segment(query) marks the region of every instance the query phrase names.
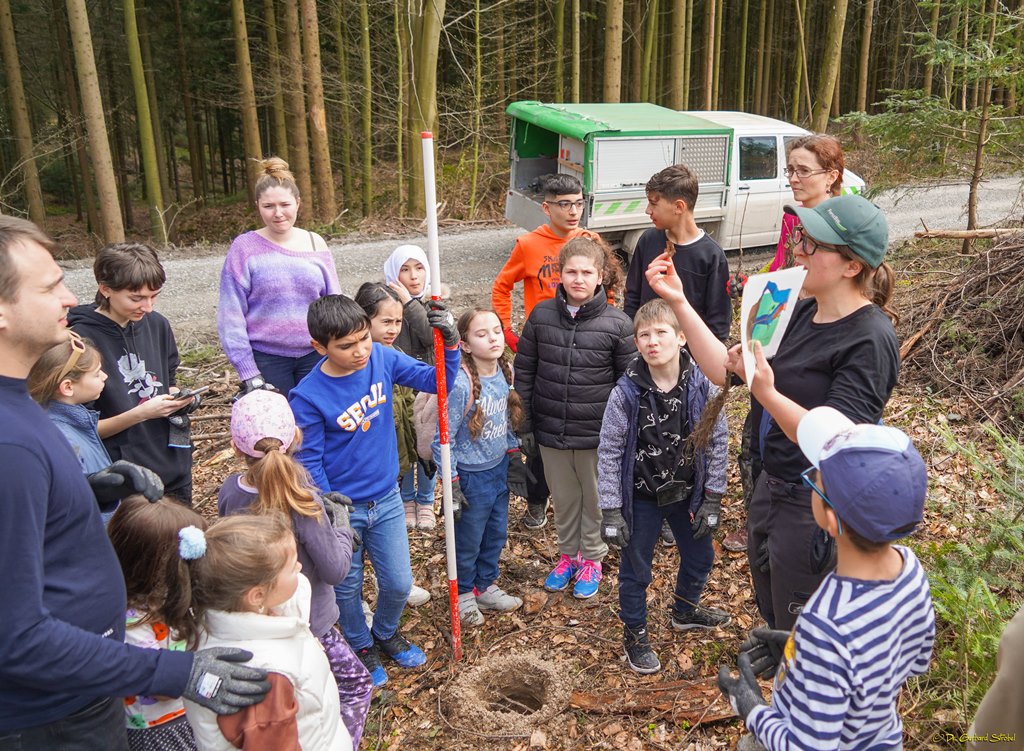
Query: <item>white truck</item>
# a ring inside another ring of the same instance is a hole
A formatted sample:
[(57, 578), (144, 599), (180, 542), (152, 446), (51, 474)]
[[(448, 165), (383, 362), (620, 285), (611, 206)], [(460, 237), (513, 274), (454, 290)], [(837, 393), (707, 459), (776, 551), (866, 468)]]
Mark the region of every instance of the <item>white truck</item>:
[[(701, 187), (694, 211), (696, 221), (727, 250), (775, 245), (779, 237), (784, 204), (794, 201), (785, 172), (787, 142), (809, 131), (778, 120), (739, 112), (709, 111), (679, 112), (651, 104), (555, 104), (527, 101), (513, 103), (506, 109), (511, 121), (510, 148), (510, 179), (505, 218), (530, 231), (545, 222), (538, 178), (551, 173), (567, 173), (580, 179), (587, 201), (580, 225), (595, 230), (629, 257), (642, 232), (651, 226), (644, 187), (650, 176), (676, 162), (687, 165), (697, 176)], [(846, 169), (843, 182), (844, 192), (862, 192), (865, 184), (860, 177)]]

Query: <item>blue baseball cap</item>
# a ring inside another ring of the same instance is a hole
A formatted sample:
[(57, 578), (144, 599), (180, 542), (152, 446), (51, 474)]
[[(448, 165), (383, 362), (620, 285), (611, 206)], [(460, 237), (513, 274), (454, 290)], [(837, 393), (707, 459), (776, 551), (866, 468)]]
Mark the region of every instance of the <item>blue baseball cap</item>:
[(879, 543), (892, 541), (910, 534), (922, 520), (927, 487), (927, 471), (924, 461), (907, 435), (894, 427), (871, 424), (856, 424), (832, 406), (811, 409), (801, 420), (797, 429), (798, 445), (809, 461), (819, 470), (828, 499), (841, 521), (869, 541)]

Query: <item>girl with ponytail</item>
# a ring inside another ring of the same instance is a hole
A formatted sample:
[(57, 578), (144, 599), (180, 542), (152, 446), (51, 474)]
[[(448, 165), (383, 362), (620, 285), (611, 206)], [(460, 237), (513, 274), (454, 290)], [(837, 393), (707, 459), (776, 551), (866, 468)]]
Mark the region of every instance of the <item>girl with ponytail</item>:
[[(453, 505), (456, 510), (455, 539), (460, 613), (462, 625), (477, 626), (484, 622), (483, 611), (508, 612), (520, 608), (522, 600), (506, 593), (497, 585), (499, 556), (507, 541), (509, 491), (525, 497), (526, 473), (515, 432), (523, 420), (522, 402), (512, 384), (512, 370), (507, 356), (502, 324), (492, 308), (474, 308), (462, 314), (458, 321), (463, 357), (463, 365), (448, 396)], [(440, 448), (436, 437), (434, 447), (435, 461), (440, 467)]]
[(232, 447), (245, 461), (248, 469), (243, 473), (230, 475), (218, 493), (218, 513), (223, 516), (247, 513), (260, 516), (278, 516), (289, 521), (295, 539), (298, 559), (311, 588), (309, 619), (311, 631), (319, 640), (326, 654), (338, 686), (342, 719), (357, 748), (368, 712), (372, 682), (369, 674), (343, 638), (337, 626), (339, 611), (333, 586), (342, 582), (349, 572), (354, 548), (359, 544), (348, 522), (349, 499), (338, 493), (319, 494), (304, 468), (293, 456), (301, 445), (301, 435), (287, 400), (280, 394), (265, 390), (256, 390), (239, 399), (232, 407), (231, 424)]

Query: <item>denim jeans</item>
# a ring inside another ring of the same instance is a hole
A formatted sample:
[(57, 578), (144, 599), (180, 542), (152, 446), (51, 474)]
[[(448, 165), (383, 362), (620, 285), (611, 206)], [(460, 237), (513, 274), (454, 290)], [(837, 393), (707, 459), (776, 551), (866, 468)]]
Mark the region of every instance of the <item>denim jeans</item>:
[(435, 497), (434, 492), (437, 474), (433, 478), (428, 477), (423, 467), (419, 462), (415, 462), (413, 466), (401, 477), (400, 491), (403, 502), (415, 500), (417, 504), (433, 506)]
[[(373, 636), (386, 640), (397, 632), (401, 615), (412, 587), (412, 577), (408, 539), (401, 497), (397, 486), (379, 500), (354, 505), (350, 512), (350, 525), (362, 537), (363, 545), (360, 553), (353, 556), (350, 570), (344, 581), (334, 587), (340, 612), (339, 622), (344, 636), (353, 650), (368, 648), (373, 645)], [(364, 573), (364, 558), (368, 554), (376, 576), (378, 593), (371, 634), (365, 623), (361, 607)]]
[(645, 625), (647, 621), (647, 589), (652, 580), (652, 563), (654, 551), (658, 541), (663, 520), (667, 521), (675, 536), (680, 560), (674, 593), (673, 613), (685, 613), (698, 605), (714, 560), (712, 534), (694, 540), (687, 501), (659, 507), (655, 501), (635, 499), (632, 506), (632, 535), (628, 546), (622, 548), (620, 557), (619, 586), (620, 618), (627, 627), (635, 629)]
[(43, 725), (7, 732), (0, 732), (0, 751), (128, 751), (125, 717), (122, 700), (109, 698), (95, 701), (68, 717)]
[(480, 593), (495, 582), (499, 573), (499, 556), (507, 541), (509, 494), (507, 485), (508, 459), (508, 455), (494, 468), (477, 472), (460, 470), (459, 483), (467, 502), (460, 519), (455, 525), (455, 542), (457, 561), (458, 589), (460, 594), (472, 591), (475, 586)]
[(253, 358), (265, 381), (276, 387), (286, 398), (291, 390), (316, 366), (321, 357), (316, 351), (312, 351), (308, 354), (295, 358), (275, 355), (253, 350)]

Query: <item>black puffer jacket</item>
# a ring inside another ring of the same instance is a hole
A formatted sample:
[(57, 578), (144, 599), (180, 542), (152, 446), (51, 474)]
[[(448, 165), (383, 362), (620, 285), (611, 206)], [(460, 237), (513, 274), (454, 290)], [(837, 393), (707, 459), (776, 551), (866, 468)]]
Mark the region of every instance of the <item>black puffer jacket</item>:
[(596, 296), (580, 308), (575, 318), (568, 312), (563, 288), (559, 286), (555, 298), (542, 301), (535, 306), (523, 330), (514, 364), (515, 388), (523, 399), (525, 416), (521, 432), (533, 431), (538, 444), (551, 448), (580, 450), (597, 449), (603, 416), (610, 392), (630, 361), (636, 354), (632, 323), (624, 313), (609, 305), (603, 287), (598, 287)]

